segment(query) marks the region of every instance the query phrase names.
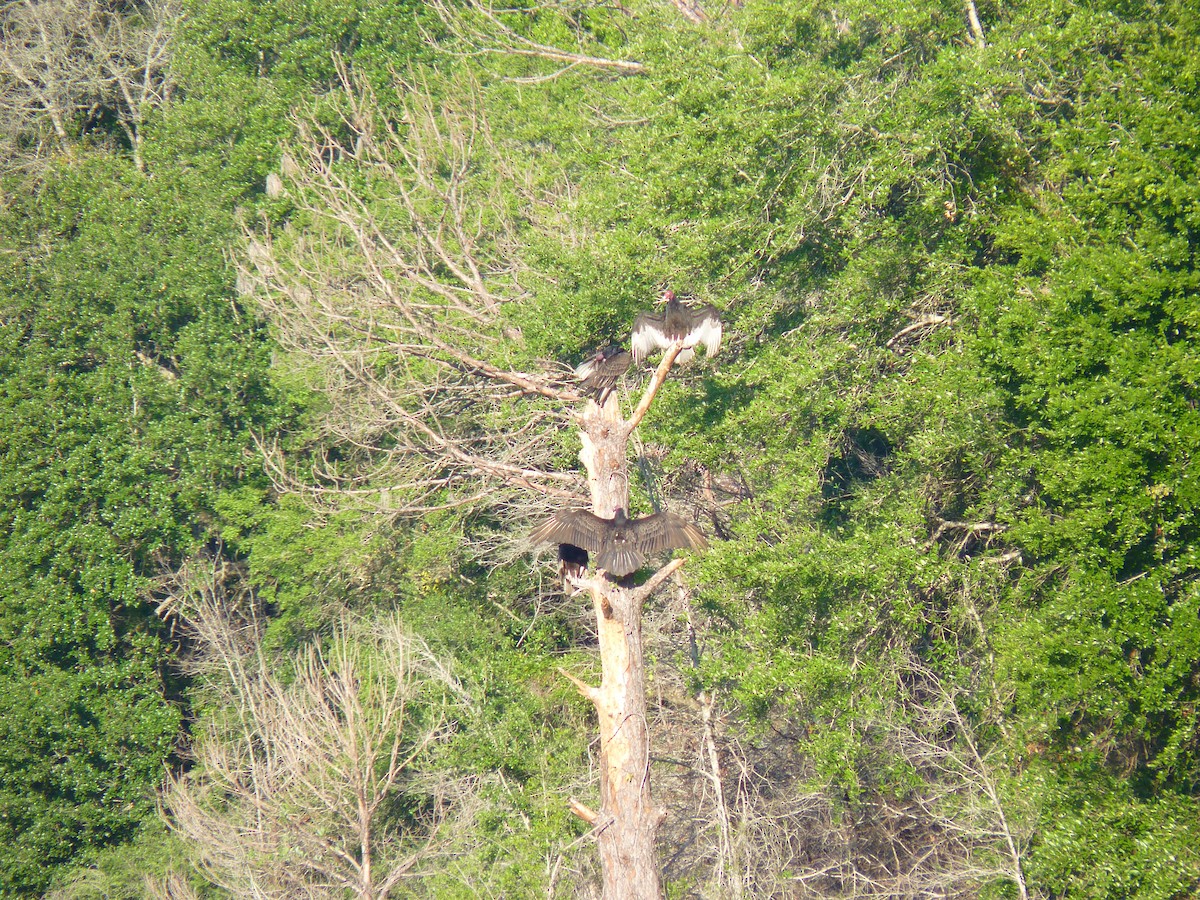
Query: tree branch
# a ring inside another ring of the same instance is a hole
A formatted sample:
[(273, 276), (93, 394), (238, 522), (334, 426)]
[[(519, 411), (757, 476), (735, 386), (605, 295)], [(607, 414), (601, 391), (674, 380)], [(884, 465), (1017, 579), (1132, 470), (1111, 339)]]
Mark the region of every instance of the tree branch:
[(559, 666), (558, 671), (573, 684), (582, 696), (594, 703), (598, 703), (601, 698), (601, 694), (596, 688), (582, 681), (563, 668)]
[(639, 403), (624, 426), (626, 434), (630, 434), (640, 423), (646, 414), (657, 392), (665, 380), (673, 363), (683, 348), (683, 343), (678, 341), (665, 351), (663, 357), (643, 395)]
[(552, 62), (568, 64), (553, 75), (561, 74), (576, 65), (615, 70), (623, 74), (638, 74), (645, 71), (645, 66), (639, 62), (606, 58), (538, 43), (518, 34), (489, 9), (477, 0), (465, 0), (465, 11), (441, 0), (430, 0), (431, 5), (442, 21), (448, 32), (471, 47), (464, 55), (482, 55), (513, 56), (545, 59)]
[(661, 568), (642, 585), (630, 592), (631, 600), (635, 605), (643, 603), (647, 599), (668, 579), (685, 564), (685, 559), (677, 558)]
[(983, 30), (978, 15), (975, 0), (965, 0), (965, 5), (970, 27), (973, 37), (973, 42), (975, 46), (981, 49), (987, 47)]

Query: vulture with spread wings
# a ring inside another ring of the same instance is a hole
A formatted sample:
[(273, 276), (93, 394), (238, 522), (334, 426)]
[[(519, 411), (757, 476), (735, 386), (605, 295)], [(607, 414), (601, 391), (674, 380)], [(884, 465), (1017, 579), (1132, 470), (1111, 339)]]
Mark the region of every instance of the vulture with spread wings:
[(610, 345), (598, 350), (574, 370), (576, 376), (584, 387), (595, 392), (595, 402), (602, 407), (618, 380), (629, 368), (632, 363), (631, 353), (618, 346)]
[(532, 534), (533, 541), (540, 543), (550, 542), (577, 547), (596, 554), (595, 565), (617, 577), (628, 575), (640, 569), (648, 556), (676, 548), (704, 548), (707, 544), (705, 538), (696, 526), (673, 514), (662, 512), (630, 520), (623, 509), (618, 509), (612, 519), (606, 519), (582, 510), (566, 510), (557, 512)]
[(707, 355), (712, 356), (718, 351), (722, 335), (722, 325), (716, 309), (710, 305), (690, 306), (679, 301), (672, 290), (668, 289), (664, 292), (662, 299), (667, 304), (662, 314), (644, 313), (636, 317), (631, 337), (633, 361), (639, 363), (656, 349), (667, 349), (678, 341), (682, 341), (684, 349), (676, 357), (676, 362), (685, 363), (691, 360), (695, 354), (694, 347), (702, 344), (706, 349)]

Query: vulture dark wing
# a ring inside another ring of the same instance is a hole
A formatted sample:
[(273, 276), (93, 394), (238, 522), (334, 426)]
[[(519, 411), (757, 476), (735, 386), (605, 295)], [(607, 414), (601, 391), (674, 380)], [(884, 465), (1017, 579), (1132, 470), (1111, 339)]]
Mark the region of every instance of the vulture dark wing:
[(644, 561), (644, 556), (638, 552), (625, 541), (621, 540), (612, 541), (597, 557), (596, 562), (597, 567), (617, 577), (623, 577), (637, 571), (642, 565)]
[(592, 356), (575, 368), (575, 375), (584, 382), (594, 377), (615, 379), (621, 375), (630, 367), (632, 360), (630, 353), (618, 347), (608, 347)]
[(708, 356), (714, 356), (719, 349), (722, 335), (722, 325), (717, 311), (714, 307), (707, 305), (701, 308), (691, 310), (689, 330), (684, 342), (691, 346), (704, 344)]
[(559, 510), (530, 535), (534, 543), (546, 543), (569, 544), (595, 552), (601, 551), (604, 540), (609, 522), (583, 510)]
[(595, 354), (575, 369), (575, 373), (585, 387), (597, 392), (597, 403), (601, 404), (606, 395), (615, 385), (617, 381), (628, 369), (632, 363), (632, 357), (629, 352), (618, 347), (609, 347)]
[(558, 544), (558, 552), (560, 576), (564, 581), (583, 578), (585, 576), (589, 560), (588, 552), (582, 548), (568, 543)]
[(693, 524), (671, 513), (664, 512), (633, 520), (627, 526), (631, 532), (631, 539), (640, 551), (647, 555), (663, 552), (667, 550), (686, 547), (699, 549), (708, 546), (703, 533)]

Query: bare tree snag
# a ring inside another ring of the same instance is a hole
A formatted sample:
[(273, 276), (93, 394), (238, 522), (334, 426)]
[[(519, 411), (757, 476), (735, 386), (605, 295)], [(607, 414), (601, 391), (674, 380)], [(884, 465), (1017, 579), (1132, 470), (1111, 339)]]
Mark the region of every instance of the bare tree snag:
[[(642, 630), (642, 606), (648, 596), (683, 564), (677, 559), (661, 569), (640, 588), (630, 588), (601, 573), (577, 583), (592, 595), (600, 648), (602, 679), (597, 689), (571, 679), (597, 710), (600, 731), (601, 807), (595, 822), (602, 867), (604, 900), (652, 900), (663, 895), (654, 838), (666, 812), (656, 806), (651, 795), (648, 721), (646, 707), (646, 678)], [(581, 461), (586, 470), (594, 514), (609, 518), (619, 509), (629, 509), (628, 440), (634, 428), (642, 420), (683, 345), (679, 342), (666, 352), (629, 421), (621, 418), (617, 396), (611, 393), (602, 407), (590, 400), (581, 418)]]
[[(192, 735), (191, 754), (198, 765), (169, 777), (162, 803), (170, 828), (193, 845), (197, 869), (233, 896), (267, 900), (354, 898), (358, 900), (384, 900), (402, 891), (402, 882), (420, 878), (428, 861), (440, 853), (445, 839), (440, 831), (452, 806), (446, 801), (457, 792), (457, 810), (469, 809), (470, 788), (459, 792), (451, 782), (427, 782), (418, 777), (421, 764), (433, 746), (451, 733), (442, 716), (467, 697), (447, 666), (394, 618), (373, 623), (343, 621), (327, 648), (312, 646), (292, 656), (290, 680), (278, 678), (261, 649), (263, 626), (256, 600), (235, 568), (198, 559), (184, 566), (164, 585), (172, 594), (160, 604), (160, 613), (174, 617), (195, 643), (189, 666), (225, 712), (207, 717)], [(389, 808), (401, 794), (425, 804), (427, 812), (400, 827)], [(174, 898), (190, 898), (167, 881), (159, 893)], [(419, 706), (427, 716), (410, 715)]]

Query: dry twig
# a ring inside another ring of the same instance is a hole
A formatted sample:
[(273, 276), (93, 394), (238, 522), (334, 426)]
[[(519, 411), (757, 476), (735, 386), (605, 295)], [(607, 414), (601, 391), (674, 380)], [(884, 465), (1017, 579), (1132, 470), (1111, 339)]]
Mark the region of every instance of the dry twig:
[(437, 102), (420, 82), (398, 86), (405, 105), (398, 117), (385, 116), (368, 86), (341, 68), (344, 119), (338, 128), (302, 121), (297, 143), (282, 169), (306, 224), (303, 231), (248, 230), (238, 282), (270, 318), (281, 345), (329, 403), (307, 472), (298, 472), (271, 443), (263, 442), (270, 472), (280, 490), (301, 492), (320, 505), (354, 506), (394, 516), (467, 506), (486, 506), (506, 521), (526, 522), (548, 506), (579, 499), (582, 478), (557, 466), (564, 427), (572, 420), (563, 405), (580, 397), (568, 384), (544, 372), (523, 372), (508, 362), (520, 352), (520, 336), (506, 324), (507, 306), (525, 299), (514, 275), (520, 264), (510, 255), (511, 229), (481, 164), (496, 155), (470, 83), (454, 99)]
[[(291, 679), (278, 678), (260, 651), (261, 632), (251, 597), (228, 566), (197, 561), (179, 571), (163, 609), (176, 617), (196, 644), (191, 666), (226, 703), (203, 722), (192, 743), (193, 769), (171, 777), (163, 801), (170, 826), (193, 845), (200, 868), (211, 881), (239, 897), (385, 900), (403, 880), (420, 874), (422, 862), (438, 848), (441, 825), (451, 809), (444, 790), (421, 782), (418, 768), (428, 749), (448, 732), (435, 710), (463, 693), (444, 664), (394, 619), (370, 632), (343, 623), (326, 651), (312, 646), (293, 657)], [(388, 824), (398, 796), (424, 800), (419, 822), (403, 830)], [(417, 702), (423, 705), (422, 725), (417, 726), (408, 711)]]

